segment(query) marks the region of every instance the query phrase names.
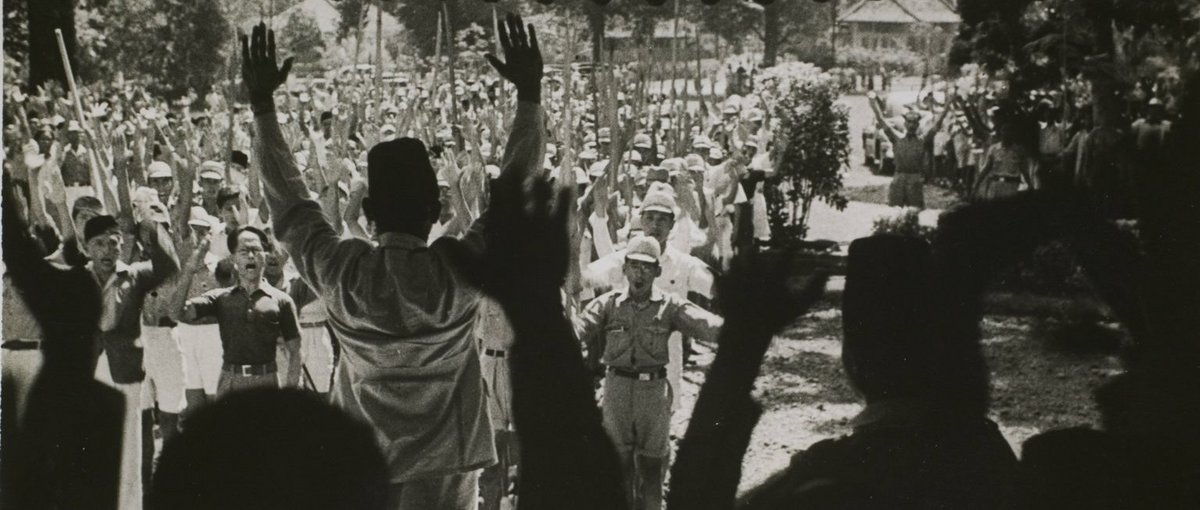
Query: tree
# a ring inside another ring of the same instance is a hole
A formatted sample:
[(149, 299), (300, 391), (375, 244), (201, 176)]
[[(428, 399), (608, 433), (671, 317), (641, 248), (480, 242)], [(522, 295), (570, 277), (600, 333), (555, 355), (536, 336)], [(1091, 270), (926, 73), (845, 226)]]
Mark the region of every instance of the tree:
[(780, 124), (775, 136), (780, 155), (776, 174), (767, 181), (764, 192), (767, 202), (773, 244), (780, 247), (796, 246), (807, 234), (809, 214), (814, 201), (821, 200), (839, 210), (846, 208), (848, 200), (842, 193), (843, 184), (842, 169), (848, 164), (849, 148), (848, 107), (838, 103), (838, 85), (837, 80), (809, 63), (792, 62), (765, 69), (755, 79), (755, 88)]
[(814, 55), (821, 53), (820, 48), (827, 53), (828, 47), (826, 34), (829, 28), (830, 9), (827, 4), (814, 2), (810, 0), (776, 0), (764, 6), (750, 1), (741, 0), (722, 2), (712, 5), (691, 3), (689, 15), (700, 21), (702, 27), (708, 32), (717, 34), (727, 41), (736, 43), (746, 37), (747, 33), (752, 33), (762, 41), (764, 46), (763, 67), (775, 66), (779, 53), (787, 51), (804, 55), (806, 60), (815, 60)]
[(326, 46), (319, 26), (312, 16), (298, 9), (292, 12), (278, 35), (280, 49), (285, 49), (296, 58), (297, 63), (314, 63), (320, 61), (322, 57), (322, 53)]
[[(403, 23), (408, 36), (410, 47), (422, 56), (432, 56), (435, 52), (438, 13), (443, 11), (444, 4), (449, 15), (448, 24), (451, 30), (455, 32), (474, 24), (484, 27), (492, 27), (492, 6), (496, 6), (499, 13), (510, 12), (523, 12), (522, 5), (516, 0), (503, 0), (494, 4), (476, 0), (429, 0), (417, 2), (391, 3), (385, 4), (385, 10), (392, 13)], [(443, 26), (443, 51), (450, 47), (444, 41), (453, 42), (453, 38), (446, 36), (447, 32)], [(489, 28), (486, 33), (491, 34), (493, 29)]]
[(5, 61), (5, 86), (23, 81), (21, 75), (25, 69), (25, 65), (29, 55), (28, 12), (27, 3), (22, 1), (11, 1), (3, 3), (3, 42)]
[(367, 10), (365, 0), (340, 0), (336, 6), (340, 16), (337, 37), (339, 42), (354, 33), (357, 33), (360, 29), (364, 29), (369, 20), (364, 19)]
[(26, 10), (28, 17), (29, 85), (33, 89), (49, 81), (57, 81), (66, 88), (66, 80), (55, 31), (61, 28), (69, 60), (74, 68), (78, 63), (75, 56), (76, 45), (73, 0), (28, 0)]
[(217, 0), (158, 0), (160, 6), (165, 8), (168, 19), (173, 20), (166, 26), (168, 55), (164, 66), (162, 92), (170, 97), (180, 97), (190, 90), (202, 96), (210, 91), (213, 84), (224, 79), (228, 56), (225, 49), (233, 34)]
[(962, 0), (959, 5), (963, 22), (950, 55), (951, 66), (973, 61), (982, 64), (988, 71), (1006, 76), (1009, 82), (1009, 94), (1001, 106), (1018, 120), (1029, 112), (1028, 92), (1040, 88), (1058, 88), (1067, 80), (1082, 78), (1090, 84), (1090, 104), (1094, 128), (1088, 140), (1087, 150), (1098, 156), (1088, 158), (1084, 172), (1098, 179), (1097, 196), (1107, 197), (1109, 213), (1122, 216), (1130, 213), (1133, 182), (1129, 182), (1132, 149), (1125, 131), (1129, 121), (1123, 101), (1137, 83), (1137, 74), (1151, 58), (1160, 59), (1168, 66), (1194, 66), (1196, 61), (1195, 35), (1200, 27), (1200, 0), (1020, 0), (1005, 2), (982, 0)]

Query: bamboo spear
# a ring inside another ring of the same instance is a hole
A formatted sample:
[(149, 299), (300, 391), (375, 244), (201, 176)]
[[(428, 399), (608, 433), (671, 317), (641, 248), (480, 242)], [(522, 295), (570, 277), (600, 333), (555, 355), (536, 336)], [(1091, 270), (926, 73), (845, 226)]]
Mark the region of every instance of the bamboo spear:
[[(75, 108), (76, 117), (81, 127), (85, 123), (81, 97), (72, 70), (61, 29), (54, 29), (66, 78)], [(96, 148), (92, 145), (92, 150), (88, 151), (88, 161), (90, 176), (98, 196), (106, 208), (111, 208), (117, 205), (106, 203), (113, 193), (107, 180), (103, 179), (95, 153)]]

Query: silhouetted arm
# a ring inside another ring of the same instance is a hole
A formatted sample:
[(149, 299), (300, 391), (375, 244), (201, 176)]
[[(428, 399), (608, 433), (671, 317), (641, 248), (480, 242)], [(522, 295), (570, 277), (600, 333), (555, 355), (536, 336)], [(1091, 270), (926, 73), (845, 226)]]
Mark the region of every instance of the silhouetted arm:
[(725, 323), (718, 338), (719, 349), (697, 400), (687, 432), (679, 448), (676, 462), (672, 469), (668, 508), (734, 508), (744, 455), (762, 409), (750, 396), (764, 356), (774, 334), (813, 305), (823, 293), (827, 277), (822, 274), (812, 276), (799, 293), (793, 293), (787, 286), (788, 273), (787, 260), (770, 261), (746, 253), (735, 258), (732, 271), (723, 281), (719, 292), (725, 300)]

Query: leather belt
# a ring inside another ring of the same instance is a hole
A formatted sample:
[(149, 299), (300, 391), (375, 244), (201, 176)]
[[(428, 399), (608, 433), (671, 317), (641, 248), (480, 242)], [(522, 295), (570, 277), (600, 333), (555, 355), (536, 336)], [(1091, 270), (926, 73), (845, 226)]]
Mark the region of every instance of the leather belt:
[(667, 371), (665, 367), (658, 367), (641, 370), (637, 369), (628, 369), (610, 366), (608, 366), (608, 372), (621, 377), (639, 380), (640, 381), (651, 381), (667, 377)]
[(0, 348), (7, 350), (17, 351), (30, 350), (39, 350), (40, 341), (10, 340), (0, 343)]
[(299, 326), (302, 328), (317, 328), (324, 327), (326, 323), (325, 319), (319, 321), (303, 322), (299, 322)]
[(1011, 176), (998, 175), (994, 175), (990, 177), (994, 180), (1002, 182), (1019, 184), (1021, 181), (1021, 177)]
[(275, 362), (268, 362), (270, 363), (239, 365), (241, 364), (224, 363), (222, 367), (223, 371), (242, 376), (250, 376), (274, 374), (277, 370)]
[(506, 358), (508, 355), (506, 351), (502, 350), (488, 349), (484, 349), (483, 353), (488, 356), (496, 358)]

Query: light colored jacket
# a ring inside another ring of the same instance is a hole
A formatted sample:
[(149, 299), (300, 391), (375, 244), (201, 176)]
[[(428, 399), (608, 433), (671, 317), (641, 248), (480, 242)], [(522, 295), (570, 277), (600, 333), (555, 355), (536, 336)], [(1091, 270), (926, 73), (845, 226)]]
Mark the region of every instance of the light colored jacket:
[[(377, 246), (363, 239), (341, 239), (309, 195), (273, 113), (257, 115), (259, 150), (265, 199), (271, 210), (276, 234), (291, 255), (301, 276), (320, 296), (327, 307), (329, 323), (343, 349), (331, 391), (333, 403), (372, 426), (388, 463), (392, 483), (470, 471), (493, 464), (496, 457), (483, 392), (478, 356), (472, 334), (479, 296), (450, 260), (456, 243), (469, 250), (483, 249), (482, 220), (477, 221), (463, 239), (443, 238), (431, 244), (408, 234), (392, 233), (381, 235)], [(542, 110), (538, 104), (519, 102), (505, 154), (503, 171), (527, 175), (540, 166), (543, 147)]]

